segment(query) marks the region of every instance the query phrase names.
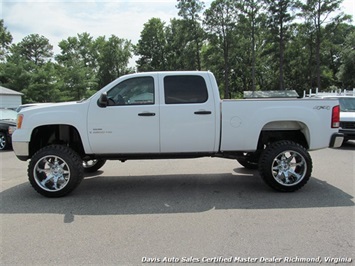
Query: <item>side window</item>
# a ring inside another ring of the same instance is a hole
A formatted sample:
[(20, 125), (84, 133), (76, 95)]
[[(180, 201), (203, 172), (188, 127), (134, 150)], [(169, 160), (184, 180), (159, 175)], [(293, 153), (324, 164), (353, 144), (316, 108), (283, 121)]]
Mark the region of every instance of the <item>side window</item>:
[(138, 77), (134, 78), (128, 79), (118, 84), (109, 91), (107, 92), (107, 96), (109, 100), (109, 106), (126, 105), (141, 105), (154, 104), (154, 81), (153, 77)]
[(190, 76), (166, 76), (164, 79), (164, 84), (165, 104), (182, 104), (203, 103), (207, 101), (208, 97), (207, 87), (204, 78), (200, 76), (194, 76), (188, 75)]

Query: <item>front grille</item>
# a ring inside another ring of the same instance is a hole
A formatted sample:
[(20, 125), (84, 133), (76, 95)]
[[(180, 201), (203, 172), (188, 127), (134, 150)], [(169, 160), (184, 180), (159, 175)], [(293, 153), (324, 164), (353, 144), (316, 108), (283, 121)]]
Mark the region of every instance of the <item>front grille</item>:
[(355, 131), (355, 122), (340, 122), (340, 127), (344, 129), (354, 129)]

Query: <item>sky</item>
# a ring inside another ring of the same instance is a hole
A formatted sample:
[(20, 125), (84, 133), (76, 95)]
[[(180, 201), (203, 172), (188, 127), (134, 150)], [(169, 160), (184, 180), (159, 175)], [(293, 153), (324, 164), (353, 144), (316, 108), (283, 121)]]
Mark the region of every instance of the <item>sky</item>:
[[(133, 44), (137, 43), (139, 39), (145, 23), (151, 18), (156, 17), (160, 18), (168, 24), (171, 18), (178, 17), (178, 11), (176, 7), (176, 0), (81, 0), (0, 0), (0, 18), (4, 20), (4, 24), (7, 29), (13, 36), (13, 43), (19, 42), (25, 37), (30, 34), (38, 34), (48, 38), (50, 43), (54, 46), (54, 53), (57, 54), (61, 52), (57, 44), (62, 40), (75, 36), (79, 33), (87, 32), (95, 38), (102, 36), (110, 37), (111, 35), (115, 35), (120, 38), (131, 40)], [(343, 0), (342, 9), (345, 13), (353, 16), (353, 23), (355, 26), (355, 0)], [(204, 0), (206, 7), (209, 7), (212, 0)]]

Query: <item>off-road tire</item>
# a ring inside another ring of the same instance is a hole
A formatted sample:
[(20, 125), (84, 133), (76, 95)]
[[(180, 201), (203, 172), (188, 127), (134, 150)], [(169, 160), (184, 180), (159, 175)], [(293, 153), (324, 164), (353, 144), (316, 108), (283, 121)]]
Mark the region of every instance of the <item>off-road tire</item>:
[(312, 160), (307, 150), (299, 144), (292, 141), (283, 140), (285, 141), (278, 141), (268, 145), (262, 154), (259, 163), (259, 172), (264, 182), (272, 188), (278, 191), (285, 192), (292, 192), (298, 190), (306, 184), (310, 178), (312, 171)]
[(35, 190), (42, 195), (48, 197), (61, 197), (70, 193), (79, 185), (83, 178), (83, 169), (82, 160), (76, 152), (67, 146), (59, 145), (51, 145), (43, 148), (36, 152), (29, 163), (28, 172), (29, 181)]

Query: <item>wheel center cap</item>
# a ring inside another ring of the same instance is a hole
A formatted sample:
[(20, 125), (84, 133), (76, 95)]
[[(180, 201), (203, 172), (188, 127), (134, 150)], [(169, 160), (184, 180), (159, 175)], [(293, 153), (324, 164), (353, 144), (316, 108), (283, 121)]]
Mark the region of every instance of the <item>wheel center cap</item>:
[(282, 170), (286, 171), (287, 170), (289, 169), (289, 166), (287, 162), (283, 161), (282, 160), (281, 165)]

